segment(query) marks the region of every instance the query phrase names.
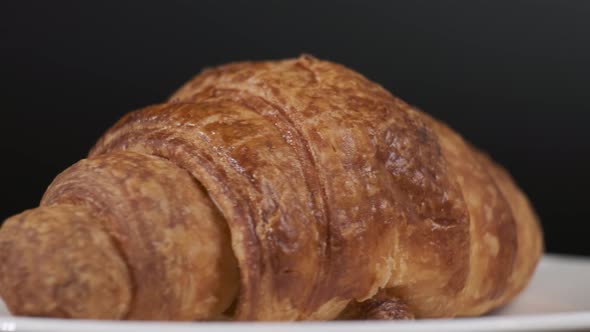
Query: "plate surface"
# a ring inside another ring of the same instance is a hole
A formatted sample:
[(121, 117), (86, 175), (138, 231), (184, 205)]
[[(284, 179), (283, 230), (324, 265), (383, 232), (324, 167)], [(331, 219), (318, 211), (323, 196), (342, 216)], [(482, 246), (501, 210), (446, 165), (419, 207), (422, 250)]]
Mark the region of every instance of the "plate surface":
[(56, 331), (71, 332), (75, 331), (100, 332), (127, 331), (166, 332), (205, 331), (223, 332), (238, 331), (242, 332), (261, 331), (311, 332), (315, 331), (328, 332), (370, 331), (421, 332), (434, 331), (438, 332), (465, 331), (475, 332), (482, 331), (590, 331), (590, 258), (582, 258), (553, 255), (545, 255), (533, 279), (527, 289), (508, 306), (484, 317), (446, 320), (395, 321), (323, 322), (279, 323), (196, 323), (134, 322), (75, 320), (11, 317), (0, 300), (0, 331)]

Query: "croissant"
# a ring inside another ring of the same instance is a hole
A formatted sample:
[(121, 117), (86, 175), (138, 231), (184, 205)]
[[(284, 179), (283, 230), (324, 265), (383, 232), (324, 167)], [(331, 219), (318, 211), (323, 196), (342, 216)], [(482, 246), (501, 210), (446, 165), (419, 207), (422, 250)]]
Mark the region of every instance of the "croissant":
[(542, 253), (543, 243), (539, 222), (529, 202), (505, 170), (442, 123), (407, 104), (359, 74), (339, 65), (304, 55), (298, 58), (279, 61), (233, 63), (206, 70), (179, 89), (167, 102), (127, 114), (100, 138), (87, 157), (58, 175), (43, 196), (40, 206), (7, 219), (0, 231), (0, 295), (13, 314), (73, 318), (160, 320), (277, 320), (406, 319), (481, 315), (510, 301), (526, 286)]

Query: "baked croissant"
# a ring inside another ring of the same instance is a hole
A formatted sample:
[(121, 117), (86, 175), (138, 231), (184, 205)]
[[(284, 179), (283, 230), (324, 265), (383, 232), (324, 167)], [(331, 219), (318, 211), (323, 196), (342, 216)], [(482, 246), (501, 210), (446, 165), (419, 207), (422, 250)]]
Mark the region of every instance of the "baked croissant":
[(105, 133), (86, 158), (61, 173), (48, 188), (39, 207), (9, 218), (0, 230), (0, 294), (13, 314), (77, 318), (160, 320), (286, 320), (393, 319), (481, 315), (510, 301), (528, 283), (542, 252), (542, 238), (538, 220), (527, 199), (504, 170), (445, 125), (391, 95), (380, 86), (343, 66), (305, 56), (281, 61), (235, 63), (206, 70), (179, 89), (168, 102), (129, 113)]

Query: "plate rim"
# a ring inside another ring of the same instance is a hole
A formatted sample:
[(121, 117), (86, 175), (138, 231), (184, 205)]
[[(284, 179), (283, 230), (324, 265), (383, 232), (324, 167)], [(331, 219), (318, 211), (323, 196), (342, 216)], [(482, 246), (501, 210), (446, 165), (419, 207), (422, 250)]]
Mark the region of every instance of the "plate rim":
[(504, 316), (489, 316), (451, 319), (425, 319), (418, 321), (373, 321), (285, 322), (179, 322), (155, 321), (117, 321), (74, 319), (62, 320), (64, 319), (0, 316), (0, 331), (7, 332), (34, 331), (61, 331), (65, 332), (74, 331), (160, 331), (164, 329), (171, 329), (175, 331), (228, 331), (238, 328), (242, 331), (274, 331), (278, 330), (293, 331), (322, 331), (326, 332), (337, 331), (390, 331), (394, 329), (398, 332), (455, 331), (459, 332), (476, 331), (480, 332), (497, 331), (546, 331), (558, 329), (577, 330), (590, 328), (590, 311), (575, 311), (577, 312)]

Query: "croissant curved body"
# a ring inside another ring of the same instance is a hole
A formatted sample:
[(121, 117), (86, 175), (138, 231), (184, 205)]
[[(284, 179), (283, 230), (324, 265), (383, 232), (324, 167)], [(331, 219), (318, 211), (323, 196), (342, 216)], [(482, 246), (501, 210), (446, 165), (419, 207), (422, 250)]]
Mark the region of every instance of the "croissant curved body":
[(49, 316), (123, 319), (216, 319), (224, 315), (240, 320), (283, 320), (476, 316), (509, 302), (527, 283), (540, 257), (543, 245), (540, 227), (530, 204), (506, 171), (443, 124), (399, 100), (378, 85), (345, 67), (304, 55), (297, 59), (269, 62), (241, 62), (206, 70), (178, 90), (166, 104), (152, 106), (126, 115), (100, 139), (87, 158), (60, 174), (47, 190), (40, 207), (8, 219), (0, 231), (0, 294), (14, 314)]

